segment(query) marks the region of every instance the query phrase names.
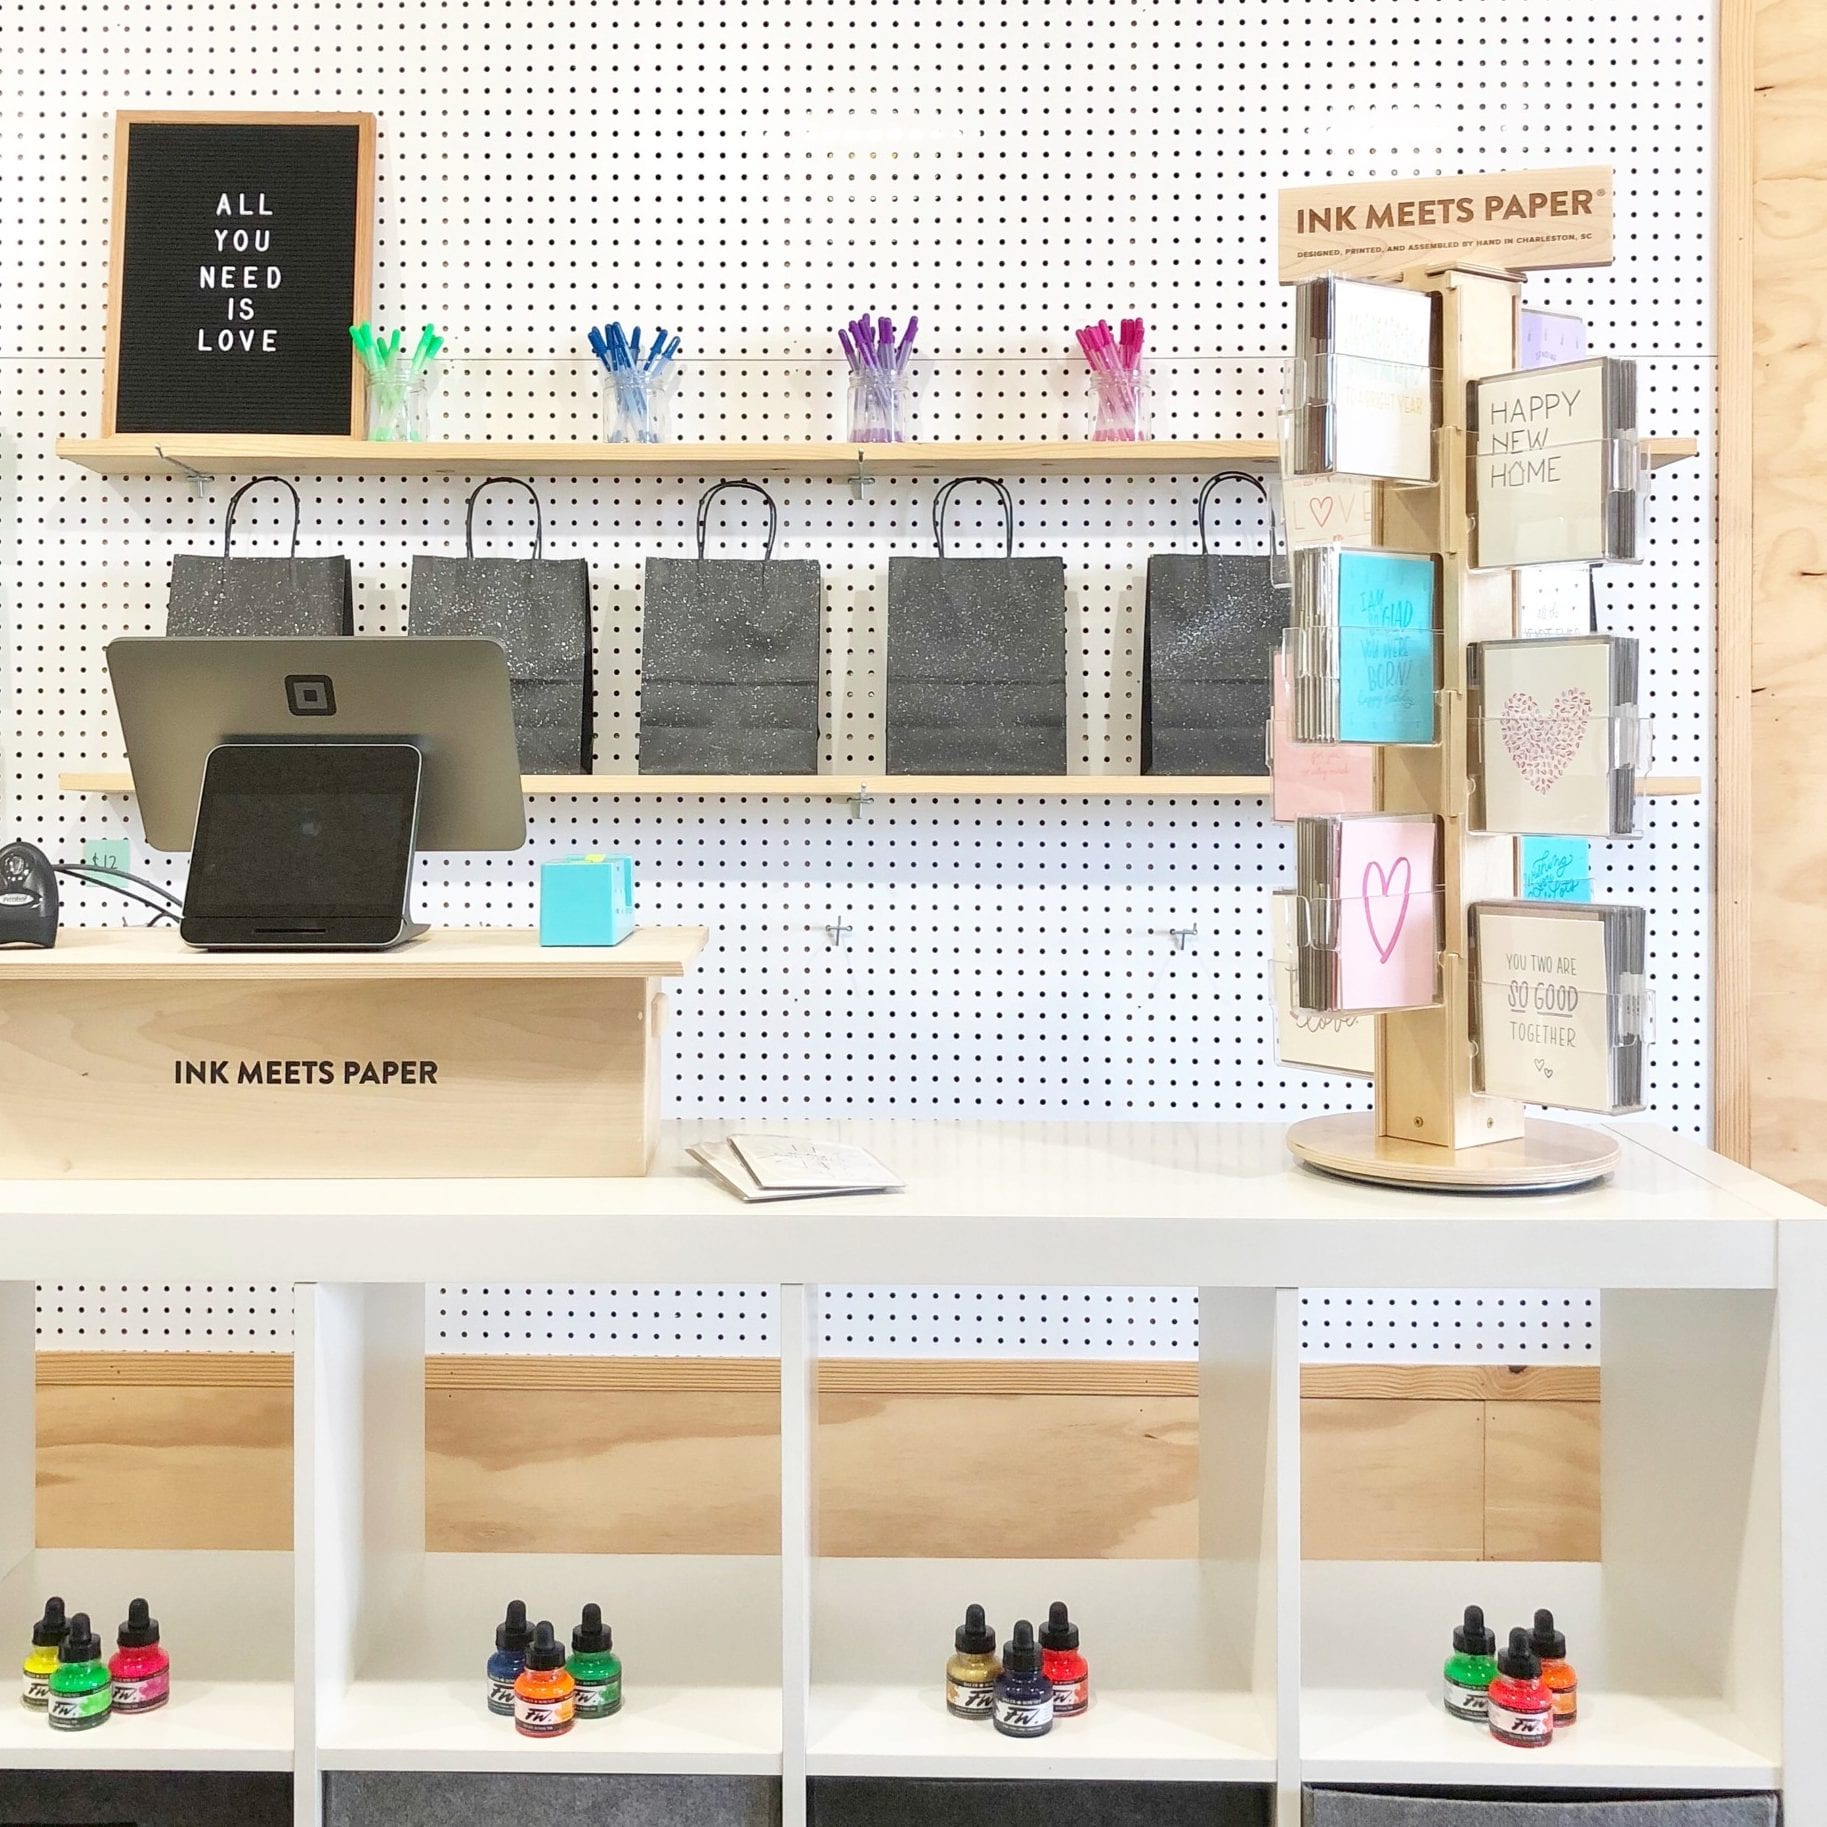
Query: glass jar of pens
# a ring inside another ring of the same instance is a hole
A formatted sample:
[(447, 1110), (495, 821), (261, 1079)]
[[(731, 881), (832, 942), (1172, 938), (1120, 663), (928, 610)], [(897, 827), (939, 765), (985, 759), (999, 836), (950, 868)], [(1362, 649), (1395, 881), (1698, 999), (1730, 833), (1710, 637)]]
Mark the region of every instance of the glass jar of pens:
[(659, 328), (643, 350), (642, 330), (637, 325), (630, 336), (617, 322), (588, 332), (590, 345), (604, 371), (604, 441), (616, 443), (659, 443), (671, 440), (678, 372), (672, 364), (682, 339)]
[(847, 441), (858, 443), (903, 442), (910, 436), (913, 385), (907, 364), (918, 326), (918, 316), (910, 316), (898, 342), (889, 316), (860, 317), (837, 333), (850, 370), (847, 399)]
[(1076, 332), (1089, 366), (1089, 437), (1094, 441), (1147, 441), (1151, 436), (1151, 394), (1149, 381), (1142, 364), (1143, 320), (1121, 319), (1120, 335), (1113, 337), (1105, 320)]
[(350, 335), (364, 370), (367, 438), (373, 441), (425, 441), (428, 435), (428, 406), (436, 372), (432, 364), (444, 344), (432, 325), (426, 325), (411, 356), (402, 357), (403, 332), (397, 330), (387, 337), (377, 336), (368, 322), (351, 327)]

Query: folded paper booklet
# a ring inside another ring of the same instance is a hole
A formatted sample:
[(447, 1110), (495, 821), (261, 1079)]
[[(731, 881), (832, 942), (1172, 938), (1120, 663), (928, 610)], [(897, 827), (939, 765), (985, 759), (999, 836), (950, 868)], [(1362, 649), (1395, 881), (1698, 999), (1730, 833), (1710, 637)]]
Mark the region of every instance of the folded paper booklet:
[(1376, 809), (1377, 752), (1374, 747), (1333, 743), (1304, 743), (1294, 740), (1287, 656), (1279, 654), (1275, 661), (1269, 755), (1271, 770), (1271, 815), (1276, 822), (1291, 822), (1303, 816), (1364, 814)]
[(1473, 564), (1481, 568), (1642, 558), (1647, 480), (1639, 477), (1635, 364), (1622, 358), (1599, 357), (1585, 361), (1492, 376), (1474, 383)]
[(1432, 480), (1437, 407), (1432, 339), (1433, 299), (1429, 294), (1369, 281), (1323, 276), (1296, 286), (1293, 402), (1288, 456), (1295, 475), (1338, 474), (1424, 482)]
[(1647, 1015), (1645, 911), (1635, 906), (1484, 901), (1469, 908), (1478, 1088), (1487, 1094), (1593, 1112), (1620, 1113), (1642, 1108)]
[(1429, 815), (1379, 815), (1355, 818), (1304, 817), (1295, 824), (1299, 915), (1297, 1006), (1312, 1012), (1361, 1011), (1429, 1006), (1437, 1001), (1440, 939), (1438, 821)]
[(1480, 830), (1521, 835), (1627, 837), (1634, 833), (1639, 724), (1638, 713), (1639, 647), (1634, 637), (1586, 635), (1477, 642), (1467, 645), (1467, 674), (1476, 768), (1474, 820)]
[(1439, 651), (1437, 562), (1430, 558), (1329, 546), (1296, 550), (1291, 556), (1291, 629), (1288, 637), (1293, 731), (1298, 741), (1428, 745), (1435, 740), (1437, 675)]
[(1319, 1013), (1300, 1008), (1297, 1003), (1299, 903), (1296, 891), (1283, 889), (1271, 894), (1272, 960), (1272, 988), (1276, 1014), (1277, 1054), (1282, 1065), (1319, 1068), (1331, 1074), (1371, 1076), (1376, 1065), (1376, 1016), (1338, 1012)]
[(732, 1192), (751, 1202), (901, 1189), (906, 1184), (868, 1151), (853, 1145), (810, 1138), (735, 1135), (722, 1142), (692, 1146), (688, 1152)]

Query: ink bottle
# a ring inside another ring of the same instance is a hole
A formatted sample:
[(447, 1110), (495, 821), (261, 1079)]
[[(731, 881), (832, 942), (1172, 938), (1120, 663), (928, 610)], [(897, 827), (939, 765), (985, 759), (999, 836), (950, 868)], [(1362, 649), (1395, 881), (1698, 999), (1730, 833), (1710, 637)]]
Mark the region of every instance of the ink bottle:
[(1578, 1713), (1578, 1683), (1576, 1671), (1566, 1659), (1566, 1641), (1563, 1633), (1556, 1629), (1552, 1611), (1540, 1608), (1534, 1615), (1534, 1629), (1531, 1635), (1531, 1647), (1541, 1662), (1542, 1679), (1551, 1696), (1554, 1725), (1556, 1732), (1576, 1722)]
[(570, 1731), (575, 1719), (574, 1680), (566, 1667), (566, 1653), (549, 1621), (539, 1621), (526, 1652), (526, 1665), (515, 1683), (515, 1722), (518, 1733), (537, 1738), (552, 1738)]
[(168, 1656), (161, 1647), (159, 1622), (150, 1616), (148, 1601), (137, 1597), (130, 1602), (128, 1618), (118, 1627), (117, 1652), (109, 1661), (113, 1710), (128, 1714), (151, 1712), (167, 1703), (170, 1693), (170, 1666)]
[(1088, 1663), (1079, 1650), (1080, 1634), (1077, 1626), (1070, 1621), (1066, 1603), (1057, 1601), (1051, 1605), (1047, 1623), (1040, 1629), (1041, 1671), (1053, 1684), (1053, 1712), (1056, 1720), (1083, 1714), (1088, 1706)]
[(613, 1633), (602, 1621), (600, 1606), (593, 1603), (584, 1605), (581, 1622), (573, 1632), (569, 1669), (575, 1683), (575, 1715), (578, 1720), (609, 1717), (619, 1711), (622, 1704), (622, 1665), (613, 1652)]
[(487, 1661), (488, 1710), (508, 1718), (514, 1715), (515, 1682), (525, 1667), (526, 1650), (532, 1639), (532, 1630), (526, 1619), (526, 1607), (523, 1601), (515, 1600), (508, 1603), (504, 1622), (497, 1627), (494, 1653)]
[(963, 1624), (955, 1631), (955, 1652), (946, 1664), (946, 1706), (954, 1716), (969, 1719), (992, 1718), (996, 1683), (1001, 1671), (994, 1629), (987, 1624), (983, 1606), (968, 1605)]
[(1496, 1641), (1479, 1606), (1467, 1606), (1462, 1625), (1455, 1627), (1452, 1634), (1452, 1652), (1443, 1670), (1445, 1708), (1451, 1716), (1482, 1726), (1488, 1725), (1490, 1684), (1497, 1678)]
[(1511, 1630), (1508, 1646), (1498, 1657), (1498, 1675), (1489, 1692), (1488, 1724), (1493, 1737), (1504, 1743), (1525, 1748), (1542, 1747), (1551, 1741), (1554, 1725), (1551, 1696), (1541, 1677), (1541, 1662), (1531, 1647), (1529, 1633), (1520, 1626)]
[(88, 1614), (78, 1613), (71, 1618), (69, 1632), (59, 1650), (59, 1665), (49, 1678), (48, 1717), (53, 1729), (74, 1731), (92, 1728), (106, 1721), (112, 1709), (112, 1687), (108, 1670), (101, 1658), (101, 1643), (93, 1632)]
[(30, 1647), (22, 1665), (22, 1702), (27, 1707), (41, 1712), (48, 1708), (49, 1678), (57, 1666), (59, 1649), (68, 1632), (63, 1599), (54, 1596), (46, 1600), (42, 1619), (33, 1626)]
[(1030, 1620), (1016, 1622), (1011, 1641), (1004, 1645), (1002, 1670), (996, 1682), (992, 1718), (996, 1730), (1006, 1736), (1035, 1739), (1052, 1730), (1054, 1711), (1053, 1685), (1040, 1669), (1040, 1652)]

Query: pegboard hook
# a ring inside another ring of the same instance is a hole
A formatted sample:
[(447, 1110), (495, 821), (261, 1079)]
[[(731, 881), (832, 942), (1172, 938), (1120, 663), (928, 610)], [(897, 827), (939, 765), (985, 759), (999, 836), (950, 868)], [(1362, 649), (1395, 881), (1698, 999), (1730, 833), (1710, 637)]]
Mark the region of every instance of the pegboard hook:
[(1190, 942), (1199, 936), (1199, 930), (1196, 924), (1188, 927), (1174, 927), (1167, 929), (1169, 934), (1174, 939), (1176, 952), (1184, 952)]
[(860, 447), (856, 454), (856, 467), (851, 480), (851, 491), (854, 499), (861, 500), (873, 486), (875, 479), (866, 469), (866, 454)]
[(859, 782), (856, 788), (848, 797), (852, 819), (860, 819), (865, 815), (875, 796), (873, 791), (866, 782)]
[(198, 500), (205, 499), (206, 486), (215, 480), (214, 474), (199, 470), (182, 459), (166, 452), (161, 445), (155, 444), (154, 449), (159, 459), (185, 476), (188, 481), (193, 497)]
[(855, 930), (840, 917), (835, 922), (825, 924), (822, 929), (826, 933), (828, 947), (834, 948), (843, 944), (846, 937)]

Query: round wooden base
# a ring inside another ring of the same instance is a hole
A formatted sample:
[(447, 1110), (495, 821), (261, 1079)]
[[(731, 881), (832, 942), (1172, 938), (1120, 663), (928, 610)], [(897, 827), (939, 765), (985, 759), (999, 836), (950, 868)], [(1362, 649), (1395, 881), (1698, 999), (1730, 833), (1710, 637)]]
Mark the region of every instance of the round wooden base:
[(1378, 1135), (1373, 1113), (1318, 1116), (1289, 1126), (1286, 1145), (1300, 1161), (1330, 1174), (1386, 1185), (1468, 1191), (1513, 1192), (1564, 1190), (1597, 1181), (1613, 1171), (1620, 1153), (1616, 1139), (1602, 1130), (1528, 1118), (1522, 1138), (1457, 1150)]

